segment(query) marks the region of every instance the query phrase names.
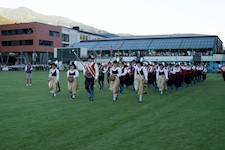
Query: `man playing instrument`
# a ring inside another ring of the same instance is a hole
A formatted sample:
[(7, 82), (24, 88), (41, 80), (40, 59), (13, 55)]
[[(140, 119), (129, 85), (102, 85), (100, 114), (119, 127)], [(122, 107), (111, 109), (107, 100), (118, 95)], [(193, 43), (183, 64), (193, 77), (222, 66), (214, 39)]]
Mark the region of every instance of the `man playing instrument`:
[(95, 83), (98, 79), (99, 73), (99, 69), (97, 64), (95, 63), (94, 58), (91, 54), (88, 59), (88, 63), (85, 67), (84, 71), (85, 81), (85, 88), (89, 94), (89, 100), (92, 101), (94, 100), (94, 85)]

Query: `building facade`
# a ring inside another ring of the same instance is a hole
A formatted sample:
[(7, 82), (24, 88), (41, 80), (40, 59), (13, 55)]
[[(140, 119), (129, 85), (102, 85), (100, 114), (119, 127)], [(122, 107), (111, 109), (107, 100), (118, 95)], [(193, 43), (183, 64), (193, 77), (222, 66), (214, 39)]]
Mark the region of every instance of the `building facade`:
[(82, 30), (81, 31), (79, 27), (68, 28), (66, 27), (61, 27), (62, 29), (62, 47), (66, 47), (73, 44), (81, 41), (92, 40), (97, 40), (106, 38), (106, 37), (100, 34), (99, 34), (88, 32)]
[(26, 61), (41, 62), (45, 61), (49, 58), (53, 57), (53, 52), (55, 47), (61, 47), (62, 43), (62, 37), (61, 28), (57, 26), (50, 25), (36, 22), (33, 22), (29, 23), (11, 24), (5, 25), (1, 25), (0, 28), (0, 52), (3, 53), (12, 53), (18, 58), (19, 58), (17, 63), (26, 63)]
[[(96, 40), (105, 38), (105, 36), (99, 34), (83, 31), (78, 27), (69, 28), (60, 26), (55, 26), (41, 23), (37, 22), (33, 22), (29, 23), (22, 23), (16, 24), (0, 25), (0, 53), (5, 54), (7, 62), (11, 56), (15, 57), (16, 63), (21, 64), (27, 63), (27, 61), (31, 61), (34, 63), (39, 63), (47, 64), (53, 57), (54, 48), (61, 47), (66, 47), (73, 44), (81, 41), (90, 40)], [(3, 63), (3, 61), (2, 54), (1, 59)]]

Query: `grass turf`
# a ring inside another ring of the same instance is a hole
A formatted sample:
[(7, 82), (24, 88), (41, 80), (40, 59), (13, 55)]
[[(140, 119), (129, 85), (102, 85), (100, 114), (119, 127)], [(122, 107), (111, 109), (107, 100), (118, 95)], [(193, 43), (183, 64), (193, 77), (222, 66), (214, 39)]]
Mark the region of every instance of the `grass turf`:
[(225, 149), (225, 134), (224, 130), (225, 120), (225, 99), (224, 82), (220, 74), (209, 74), (206, 81), (190, 87), (175, 91), (171, 94), (166, 91), (162, 97), (158, 92), (154, 92), (152, 87), (148, 90), (148, 94), (143, 96), (143, 103), (139, 105), (137, 94), (129, 89), (119, 96), (118, 102), (112, 102), (112, 94), (106, 89), (107, 85), (105, 83), (105, 89), (101, 92), (97, 84), (95, 88), (95, 101), (91, 103), (88, 99), (88, 95), (84, 88), (83, 79), (81, 75), (79, 78), (80, 89), (75, 101), (71, 99), (67, 89), (66, 76), (66, 72), (61, 72), (60, 81), (61, 91), (55, 99), (48, 91), (47, 82), (48, 72), (44, 72), (33, 71), (33, 86), (27, 87), (25, 83), (25, 72), (0, 72), (0, 150), (63, 150), (77, 149), (98, 150), (112, 150), (167, 149), (200, 149), (204, 150), (209, 149)]

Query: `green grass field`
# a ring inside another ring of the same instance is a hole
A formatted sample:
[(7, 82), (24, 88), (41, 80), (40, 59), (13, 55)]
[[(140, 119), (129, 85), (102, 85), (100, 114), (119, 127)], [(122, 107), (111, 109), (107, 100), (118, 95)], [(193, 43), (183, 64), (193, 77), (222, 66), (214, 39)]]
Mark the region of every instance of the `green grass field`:
[(91, 103), (88, 99), (88, 95), (84, 89), (83, 80), (81, 75), (79, 81), (80, 89), (75, 101), (71, 99), (67, 89), (66, 72), (61, 72), (60, 81), (61, 91), (55, 99), (48, 91), (47, 82), (48, 72), (33, 72), (33, 86), (27, 87), (25, 83), (25, 72), (11, 72), (0, 72), (0, 150), (105, 150), (134, 150), (169, 149), (181, 150), (185, 149), (192, 150), (205, 150), (210, 149), (221, 150), (225, 150), (225, 84), (220, 74), (208, 74), (207, 81), (172, 93), (165, 92), (164, 96), (160, 96), (158, 92), (154, 93), (152, 87), (148, 90), (148, 94), (143, 96), (143, 103), (139, 105), (137, 94), (128, 89), (125, 93), (119, 96), (118, 102), (112, 102), (112, 94), (105, 87), (104, 91), (100, 91), (97, 84), (95, 88), (95, 101)]

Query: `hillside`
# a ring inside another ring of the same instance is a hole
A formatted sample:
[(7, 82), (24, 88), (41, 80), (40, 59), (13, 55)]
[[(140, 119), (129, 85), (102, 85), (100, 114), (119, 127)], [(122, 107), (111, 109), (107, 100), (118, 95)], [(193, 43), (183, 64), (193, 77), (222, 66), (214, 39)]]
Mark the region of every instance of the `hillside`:
[(14, 21), (4, 17), (0, 16), (0, 25), (7, 24), (11, 24), (16, 22)]
[(4, 8), (0, 7), (0, 15), (2, 18), (7, 18), (10, 20), (4, 19), (1, 21), (3, 22), (10, 23), (19, 22), (17, 23), (28, 22), (40, 22), (48, 24), (63, 26), (69, 27), (78, 26), (81, 28), (79, 29), (89, 32), (104, 34), (108, 32), (105, 31), (91, 26), (89, 26), (79, 22), (77, 22), (67, 18), (59, 16), (50, 16), (37, 13), (25, 7), (21, 7), (14, 9), (8, 8)]

